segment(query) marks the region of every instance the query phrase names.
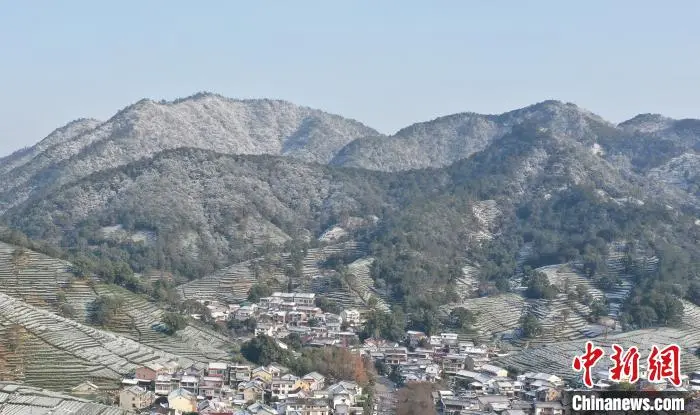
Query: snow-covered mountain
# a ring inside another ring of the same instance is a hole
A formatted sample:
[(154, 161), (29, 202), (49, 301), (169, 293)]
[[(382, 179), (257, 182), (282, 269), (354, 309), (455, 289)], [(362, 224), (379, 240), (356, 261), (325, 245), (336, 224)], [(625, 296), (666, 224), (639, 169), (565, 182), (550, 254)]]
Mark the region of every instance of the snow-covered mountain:
[(0, 201), (6, 208), (24, 200), (37, 191), (77, 180), (92, 173), (116, 167), (151, 156), (164, 150), (185, 147), (201, 148), (229, 154), (264, 154), (285, 155), (309, 162), (328, 163), (337, 151), (356, 138), (379, 133), (358, 122), (317, 110), (277, 100), (235, 100), (212, 94), (203, 93), (171, 102), (156, 102), (145, 99), (124, 109), (103, 124), (93, 120), (76, 121), (58, 130), (35, 146), (16, 153), (0, 161), (0, 174), (4, 175), (0, 183)]

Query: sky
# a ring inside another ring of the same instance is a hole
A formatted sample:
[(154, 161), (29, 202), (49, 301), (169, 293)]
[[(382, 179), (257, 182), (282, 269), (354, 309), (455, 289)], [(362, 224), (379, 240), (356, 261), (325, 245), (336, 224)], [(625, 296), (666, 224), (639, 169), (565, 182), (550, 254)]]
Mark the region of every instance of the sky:
[(677, 118), (700, 118), (700, 24), (700, 3), (694, 0), (656, 1), (562, 1), (376, 0), (214, 1), (142, 0), (98, 1), (0, 0), (0, 156), (33, 144), (72, 119), (89, 117), (107, 120), (119, 110), (143, 98), (172, 100), (206, 90), (234, 98), (278, 98), (356, 119), (387, 134), (413, 123), (457, 112), (499, 113), (552, 98), (575, 103), (617, 123), (640, 113), (660, 113)]

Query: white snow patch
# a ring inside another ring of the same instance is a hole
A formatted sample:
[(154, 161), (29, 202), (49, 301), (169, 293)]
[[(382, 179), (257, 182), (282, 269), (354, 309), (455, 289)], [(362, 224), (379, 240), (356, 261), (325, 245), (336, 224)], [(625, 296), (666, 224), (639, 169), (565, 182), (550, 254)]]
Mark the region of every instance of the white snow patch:
[(604, 153), (603, 149), (598, 143), (594, 143), (591, 149), (592, 153), (592, 154), (600, 156), (604, 155)]
[(339, 226), (334, 226), (324, 232), (318, 239), (323, 242), (329, 242), (336, 241), (349, 233), (346, 230)]

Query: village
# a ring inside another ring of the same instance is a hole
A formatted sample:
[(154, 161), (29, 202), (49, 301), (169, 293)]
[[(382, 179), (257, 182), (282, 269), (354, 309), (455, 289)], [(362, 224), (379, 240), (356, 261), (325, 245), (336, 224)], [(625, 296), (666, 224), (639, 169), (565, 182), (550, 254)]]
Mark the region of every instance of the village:
[[(225, 305), (214, 302), (206, 304), (213, 318), (225, 321), (256, 321), (250, 337), (263, 335), (273, 339), (282, 350), (291, 349), (284, 341), (293, 333), (299, 336), (305, 347), (324, 348), (341, 348), (372, 362), (376, 369), (376, 385), (364, 387), (349, 379), (330, 379), (315, 371), (297, 377), (281, 364), (256, 365), (242, 362), (210, 362), (204, 367), (180, 367), (177, 363), (145, 365), (137, 369), (131, 377), (123, 379), (118, 395), (118, 405), (123, 409), (137, 413), (154, 414), (309, 415), (347, 414), (352, 415), (390, 414), (396, 411), (397, 389), (407, 385), (430, 385), (429, 397), (437, 412), (445, 415), (486, 414), (519, 415), (523, 414), (550, 415), (564, 414), (566, 390), (583, 387), (581, 378), (575, 381), (547, 373), (518, 373), (512, 368), (504, 368), (493, 362), (504, 353), (493, 345), (479, 345), (461, 339), (458, 333), (445, 332), (431, 336), (418, 331), (407, 331), (403, 342), (398, 343), (376, 338), (368, 338), (360, 343), (358, 333), (363, 324), (363, 313), (355, 309), (342, 310), (339, 314), (325, 312), (315, 305), (315, 293), (275, 293), (251, 304)], [(675, 386), (665, 380), (657, 382), (639, 382), (638, 387), (657, 390), (700, 391), (700, 372), (681, 376), (682, 385)], [(591, 372), (595, 390), (617, 389), (619, 385), (609, 380), (609, 370), (601, 367)], [(86, 381), (74, 389), (75, 394), (88, 392), (95, 386)], [(369, 393), (368, 388), (375, 388), (382, 393)]]

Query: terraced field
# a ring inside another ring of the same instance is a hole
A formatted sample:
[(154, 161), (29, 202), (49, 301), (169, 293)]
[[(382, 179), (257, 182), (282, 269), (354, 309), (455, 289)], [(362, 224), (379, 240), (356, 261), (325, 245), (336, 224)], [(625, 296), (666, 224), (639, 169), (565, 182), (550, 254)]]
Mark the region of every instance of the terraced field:
[(176, 355), (144, 345), (123, 336), (101, 330), (67, 319), (4, 294), (0, 294), (0, 339), (20, 338), (13, 346), (18, 351), (15, 358), (22, 361), (9, 363), (23, 369), (17, 374), (20, 379), (31, 385), (57, 390), (66, 390), (86, 380), (90, 380), (98, 384), (115, 384), (127, 373), (146, 362), (159, 362), (176, 361), (186, 366), (194, 364), (204, 365), (203, 361), (196, 361), (190, 358)]
[[(293, 266), (289, 254), (282, 254), (276, 266), (268, 264), (265, 268), (260, 267), (261, 259), (247, 261), (232, 265), (204, 278), (192, 281), (180, 286), (179, 291), (183, 298), (194, 299), (212, 299), (232, 303), (239, 302), (245, 300), (250, 287), (260, 279), (277, 287), (286, 287), (289, 280), (285, 271)], [(317, 248), (309, 249), (302, 261), (301, 276), (292, 281), (296, 291), (311, 291), (314, 278), (324, 273), (321, 267), (321, 263), (334, 254), (358, 254), (364, 251), (363, 247), (355, 242), (351, 241)]]
[(176, 355), (200, 362), (215, 361), (229, 358), (228, 351), (232, 344), (224, 335), (219, 334), (208, 328), (198, 326), (196, 322), (192, 322), (184, 329), (170, 336), (161, 333), (157, 328), (162, 318), (163, 310), (152, 303), (137, 295), (119, 287), (106, 285), (95, 285), (95, 291), (101, 295), (117, 295), (124, 299), (124, 318), (119, 320), (122, 324), (109, 329), (115, 332), (158, 350)]
[[(0, 336), (0, 352), (7, 363), (4, 375), (36, 386), (65, 390), (89, 379), (98, 384), (113, 385), (125, 374), (140, 364), (152, 361), (176, 360), (187, 366), (191, 365), (202, 366), (208, 361), (227, 359), (232, 343), (224, 336), (194, 322), (172, 336), (165, 335), (157, 329), (164, 311), (143, 297), (116, 286), (101, 284), (93, 280), (73, 278), (69, 263), (30, 251), (21, 251), (21, 256), (15, 253), (16, 247), (0, 243)], [(108, 328), (113, 332), (102, 331), (87, 325), (88, 308), (99, 295), (117, 295), (125, 300), (117, 321)], [(58, 292), (63, 293), (66, 302), (76, 310), (72, 321), (56, 314)]]
[(494, 296), (465, 299), (461, 304), (454, 304), (442, 308), (443, 312), (447, 314), (453, 307), (463, 307), (471, 311), (476, 314), (476, 324), (477, 332), (472, 335), (466, 335), (462, 337), (466, 338), (473, 339), (479, 342), (486, 342), (504, 335), (510, 335), (514, 329), (518, 327), (520, 318), (526, 307), (526, 303), (523, 297), (517, 294), (510, 293)]
[(103, 405), (55, 392), (32, 387), (5, 382), (0, 382), (0, 414), (7, 415), (20, 415), (25, 414), (48, 415), (78, 414), (83, 415), (125, 415), (131, 413), (119, 408)]
[(70, 272), (70, 263), (35, 252), (19, 248), (15, 246), (0, 242), (0, 291), (24, 300), (29, 303), (39, 306), (46, 306), (55, 303), (60, 288), (71, 280), (73, 276)]
[[(594, 341), (596, 345), (603, 347), (610, 353), (610, 347), (613, 343), (618, 344), (626, 348), (633, 346), (639, 346), (643, 361), (646, 357), (652, 345), (665, 346), (673, 343), (681, 346), (683, 353), (681, 357), (683, 371), (688, 372), (700, 369), (700, 360), (693, 354), (700, 344), (700, 308), (689, 303), (684, 303), (684, 317), (679, 327), (670, 327), (632, 331), (597, 337)], [(575, 375), (571, 368), (571, 363), (574, 356), (583, 353), (586, 339), (576, 340), (550, 343), (528, 348), (499, 359), (500, 364), (506, 366), (512, 366), (522, 371), (532, 371), (552, 373), (565, 378), (570, 378)]]

